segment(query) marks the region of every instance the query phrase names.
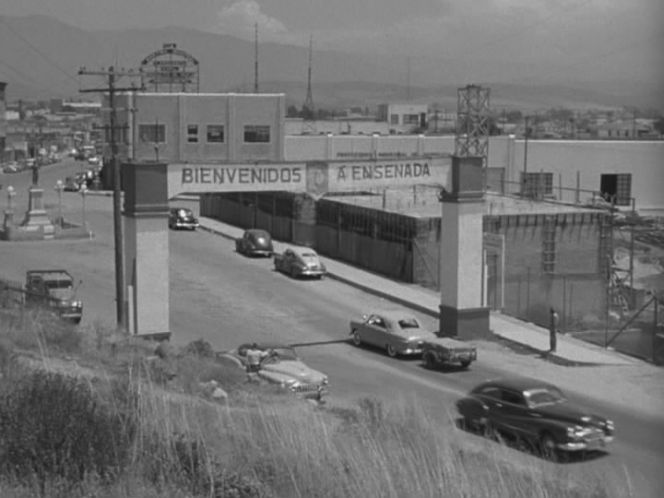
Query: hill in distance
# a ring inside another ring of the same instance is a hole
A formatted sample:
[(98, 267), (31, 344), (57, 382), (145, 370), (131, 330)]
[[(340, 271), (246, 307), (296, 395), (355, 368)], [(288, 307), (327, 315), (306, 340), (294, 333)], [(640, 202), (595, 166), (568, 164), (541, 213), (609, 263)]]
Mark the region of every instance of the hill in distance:
[[(82, 98), (81, 89), (104, 86), (102, 77), (78, 76), (81, 67), (91, 70), (113, 67), (138, 69), (143, 59), (167, 43), (173, 43), (196, 58), (200, 64), (200, 88), (202, 92), (252, 91), (254, 78), (254, 43), (229, 36), (177, 27), (104, 31), (87, 31), (46, 16), (0, 17), (0, 80), (7, 82), (7, 98), (10, 102), (17, 99)], [(472, 82), (454, 81), (455, 64), (418, 64), (410, 76), (411, 85), (406, 85), (405, 65), (385, 58), (320, 50), (313, 53), (312, 88), (316, 108), (343, 108), (353, 106), (372, 106), (386, 102), (440, 103), (445, 109), (456, 109), (456, 89)], [(631, 106), (663, 108), (664, 91), (656, 84), (614, 81), (596, 83), (540, 84), (517, 84), (496, 81), (492, 82), (473, 82), (491, 88), (491, 106), (527, 109), (558, 107), (582, 108)], [(307, 83), (308, 49), (304, 47), (264, 43), (259, 46), (259, 91), (285, 93), (289, 104), (301, 106), (305, 99)], [(119, 85), (131, 83), (120, 79)]]

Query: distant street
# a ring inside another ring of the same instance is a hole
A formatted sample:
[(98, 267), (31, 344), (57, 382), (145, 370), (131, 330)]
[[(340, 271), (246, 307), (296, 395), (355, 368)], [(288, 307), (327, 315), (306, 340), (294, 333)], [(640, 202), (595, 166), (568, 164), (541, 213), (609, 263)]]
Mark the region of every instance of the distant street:
[[(318, 281), (297, 281), (275, 272), (270, 259), (249, 259), (235, 254), (233, 241), (198, 230), (194, 232), (170, 232), (171, 271), (171, 324), (174, 342), (181, 344), (201, 338), (210, 342), (216, 350), (229, 349), (242, 342), (271, 340), (292, 343), (311, 343), (347, 339), (349, 319), (375, 308), (396, 307), (385, 301), (329, 279)], [(510, 375), (509, 365), (499, 369), (482, 363), (482, 350), (479, 359), (468, 371), (437, 372), (423, 369), (419, 360), (394, 360), (377, 351), (362, 349), (344, 343), (297, 348), (306, 363), (329, 374), (331, 387), (330, 404), (346, 404), (361, 397), (374, 397), (385, 400), (401, 398), (418, 404), (441, 422), (441, 430), (454, 430), (450, 422), (455, 415), (454, 401), (476, 383), (490, 377)], [(94, 240), (12, 243), (0, 242), (0, 277), (22, 280), (25, 270), (36, 267), (64, 267), (83, 282), (80, 289), (85, 306), (82, 327), (100, 324), (112, 327), (115, 321), (113, 244), (111, 198), (87, 194), (85, 201), (85, 217), (95, 234)], [(589, 392), (588, 397), (577, 401), (615, 420), (617, 428), (617, 438), (608, 455), (601, 458), (557, 467), (556, 474), (569, 472), (570, 479), (581, 480), (598, 472), (610, 473), (621, 482), (626, 468), (637, 497), (656, 496), (664, 484), (661, 474), (661, 463), (664, 459), (664, 416), (656, 420), (640, 415), (638, 407), (617, 408), (614, 403), (594, 400)], [(80, 169), (81, 163), (67, 162), (41, 170), (40, 183), (45, 190), (46, 209), (55, 217), (59, 208), (55, 182)], [(30, 172), (0, 176), (0, 207), (5, 208), (6, 187), (11, 184), (17, 189), (18, 218), (25, 211)], [(66, 218), (78, 222), (83, 218), (83, 199), (80, 193), (64, 193), (62, 209)], [(514, 451), (513, 461), (529, 461), (535, 457)], [(435, 326), (433, 318), (420, 316), (427, 325)], [(592, 375), (592, 369), (579, 369), (579, 375)], [(476, 444), (477, 437), (460, 434)]]

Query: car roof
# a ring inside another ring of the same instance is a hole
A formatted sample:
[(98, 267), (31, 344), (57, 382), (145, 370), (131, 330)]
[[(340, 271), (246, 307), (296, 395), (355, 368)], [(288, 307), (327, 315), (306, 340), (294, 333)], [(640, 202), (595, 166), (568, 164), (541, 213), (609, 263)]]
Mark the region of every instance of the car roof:
[(400, 320), (405, 319), (411, 318), (415, 319), (419, 322), (413, 313), (406, 312), (399, 310), (388, 309), (384, 310), (372, 310), (368, 315), (376, 315), (388, 320), (396, 322)]
[(246, 233), (256, 235), (270, 236), (270, 235), (266, 230), (260, 229), (250, 229), (246, 230)]
[(311, 253), (317, 256), (318, 256), (317, 252), (313, 249), (309, 247), (301, 247), (291, 246), (287, 248), (299, 255), (302, 255), (306, 253)]
[(483, 387), (496, 387), (509, 389), (521, 392), (530, 390), (532, 389), (554, 387), (551, 383), (528, 377), (514, 376), (509, 377), (506, 377), (489, 380), (476, 386), (473, 390)]

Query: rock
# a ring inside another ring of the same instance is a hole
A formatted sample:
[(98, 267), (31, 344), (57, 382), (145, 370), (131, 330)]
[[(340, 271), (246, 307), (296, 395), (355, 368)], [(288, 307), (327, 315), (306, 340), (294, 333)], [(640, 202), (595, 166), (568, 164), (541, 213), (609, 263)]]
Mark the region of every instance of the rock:
[(220, 401), (227, 401), (228, 397), (228, 395), (222, 388), (218, 387), (217, 387), (213, 390), (212, 395), (211, 395), (213, 399)]

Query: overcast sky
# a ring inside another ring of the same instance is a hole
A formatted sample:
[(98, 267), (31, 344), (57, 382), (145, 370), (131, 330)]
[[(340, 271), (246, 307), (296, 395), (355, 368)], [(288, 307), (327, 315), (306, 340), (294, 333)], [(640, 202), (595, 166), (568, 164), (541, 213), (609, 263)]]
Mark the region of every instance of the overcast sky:
[(1, 0), (0, 15), (45, 14), (85, 29), (181, 26), (253, 39), (254, 25), (259, 24), (259, 40), (306, 45), (311, 35), (316, 49), (388, 53), (400, 56), (450, 58), (468, 57), (476, 63), (494, 58), (497, 53), (509, 53), (514, 60), (536, 64), (567, 64), (571, 68), (585, 64), (608, 64), (623, 57), (640, 58), (642, 71), (650, 71), (662, 61), (661, 53), (664, 46), (664, 1), (660, 0)]

